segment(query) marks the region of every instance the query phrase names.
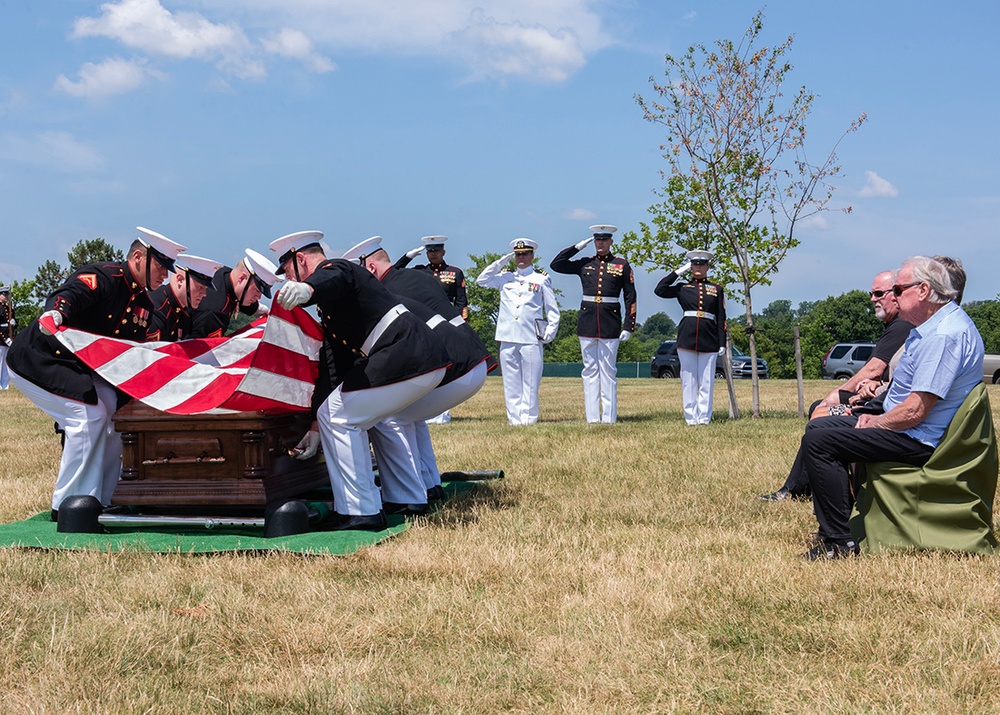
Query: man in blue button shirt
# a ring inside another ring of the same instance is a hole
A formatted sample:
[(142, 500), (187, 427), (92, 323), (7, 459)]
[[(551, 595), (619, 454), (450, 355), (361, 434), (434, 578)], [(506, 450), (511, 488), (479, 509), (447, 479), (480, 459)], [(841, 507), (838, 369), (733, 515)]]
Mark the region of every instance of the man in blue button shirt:
[(816, 429), (807, 430), (802, 440), (803, 463), (810, 480), (821, 543), (804, 555), (811, 560), (846, 557), (858, 554), (858, 547), (851, 538), (848, 523), (851, 505), (848, 463), (891, 461), (920, 466), (927, 462), (963, 401), (982, 378), (984, 347), (980, 334), (966, 313), (953, 301), (957, 294), (945, 267), (935, 259), (919, 256), (904, 261), (892, 290), (898, 301), (900, 318), (915, 325), (904, 345), (904, 351), (887, 393), (882, 414), (845, 415), (816, 421)]

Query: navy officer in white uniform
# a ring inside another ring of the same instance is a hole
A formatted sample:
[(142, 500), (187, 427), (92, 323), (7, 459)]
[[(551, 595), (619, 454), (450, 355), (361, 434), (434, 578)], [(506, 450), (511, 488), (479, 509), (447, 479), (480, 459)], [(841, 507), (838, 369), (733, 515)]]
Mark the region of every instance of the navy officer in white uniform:
[[(500, 343), (499, 358), (504, 388), (507, 416), (510, 425), (529, 425), (538, 421), (538, 395), (543, 365), (542, 345), (553, 341), (558, 330), (560, 315), (549, 275), (532, 267), (537, 242), (527, 238), (517, 238), (509, 244), (512, 251), (485, 268), (476, 281), (480, 287), (501, 289), (501, 298), (495, 338)], [(516, 267), (514, 272), (504, 269), (513, 256)]]
[(314, 425), (296, 448), (298, 458), (312, 457), (322, 443), (334, 498), (334, 517), (328, 529), (383, 529), (386, 524), (381, 498), (374, 481), (367, 430), (432, 391), (443, 380), (449, 360), (445, 347), (423, 320), (414, 315), (365, 268), (354, 261), (327, 258), (320, 243), (322, 232), (308, 231), (286, 235), (272, 242), (269, 248), (279, 254), (277, 273), (289, 278), (275, 298), (286, 310), (298, 305), (316, 305), (324, 333), (318, 381), (313, 396)]

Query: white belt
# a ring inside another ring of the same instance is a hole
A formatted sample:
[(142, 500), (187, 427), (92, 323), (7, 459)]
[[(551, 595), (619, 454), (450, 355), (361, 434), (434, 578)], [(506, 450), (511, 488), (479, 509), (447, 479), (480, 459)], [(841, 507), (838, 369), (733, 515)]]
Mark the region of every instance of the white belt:
[(684, 311), (683, 317), (690, 317), (707, 319), (711, 320), (715, 320), (715, 314), (702, 311)]
[(591, 296), (585, 295), (581, 297), (584, 302), (605, 303), (618, 303), (620, 302), (618, 297), (604, 296)]
[(439, 324), (446, 322), (444, 318), (440, 314), (436, 314), (426, 321), (427, 326), (432, 329), (436, 328)]
[(370, 333), (362, 345), (361, 350), (367, 356), (371, 349), (391, 324), (401, 315), (409, 311), (403, 304), (397, 304), (386, 313)]

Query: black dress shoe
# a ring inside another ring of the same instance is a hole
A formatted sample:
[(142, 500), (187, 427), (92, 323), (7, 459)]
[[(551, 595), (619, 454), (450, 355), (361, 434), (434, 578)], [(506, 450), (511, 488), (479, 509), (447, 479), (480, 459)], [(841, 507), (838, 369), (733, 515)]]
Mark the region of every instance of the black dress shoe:
[(318, 530), (328, 531), (351, 530), (362, 530), (379, 531), (385, 529), (387, 525), (384, 513), (380, 512), (376, 515), (345, 515), (337, 513), (331, 514), (331, 518), (319, 526)]
[(802, 555), (803, 558), (810, 561), (817, 561), (853, 558), (860, 555), (860, 548), (854, 540), (842, 541), (824, 540), (822, 542)]
[(428, 504), (410, 504), (396, 503), (383, 501), (383, 510), (385, 514), (393, 515), (416, 516), (426, 515), (429, 509)]
[(436, 500), (443, 500), (446, 496), (442, 485), (439, 484), (432, 487), (427, 490), (427, 496), (429, 501)]
[(54, 509), (53, 508), (50, 512), (50, 518), (52, 522), (58, 522), (58, 510)]
[(773, 502), (786, 500), (791, 498), (792, 496), (791, 492), (786, 487), (782, 487), (777, 491), (773, 493), (760, 495), (761, 500)]

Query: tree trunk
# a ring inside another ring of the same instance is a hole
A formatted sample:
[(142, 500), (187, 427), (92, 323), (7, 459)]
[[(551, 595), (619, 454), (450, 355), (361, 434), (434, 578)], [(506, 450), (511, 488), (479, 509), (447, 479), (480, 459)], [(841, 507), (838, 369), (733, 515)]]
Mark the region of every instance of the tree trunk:
[(749, 285), (745, 282), (744, 286), (745, 304), (747, 323), (747, 331), (749, 339), (749, 351), (751, 360), (752, 378), (752, 417), (756, 418), (760, 418), (760, 405), (759, 378), (757, 360), (756, 345), (752, 309), (752, 302)]

